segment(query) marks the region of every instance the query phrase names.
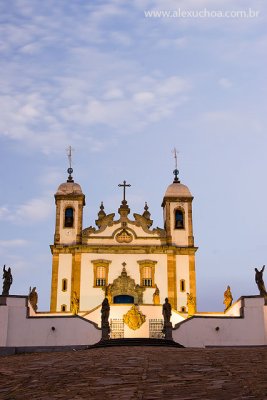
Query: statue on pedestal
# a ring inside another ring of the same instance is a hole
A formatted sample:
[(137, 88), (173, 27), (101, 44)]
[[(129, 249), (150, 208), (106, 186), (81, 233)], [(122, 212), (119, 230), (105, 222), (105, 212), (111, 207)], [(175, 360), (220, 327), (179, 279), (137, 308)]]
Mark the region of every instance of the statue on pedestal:
[(4, 264), (3, 271), (3, 286), (2, 295), (7, 296), (9, 295), (9, 291), (12, 283), (13, 283), (13, 278), (11, 273), (11, 269), (9, 266), (8, 270), (6, 270), (6, 266)]
[(108, 303), (111, 304), (112, 302), (112, 296), (111, 289), (111, 285), (110, 283), (107, 287), (106, 285), (105, 291), (105, 295), (108, 300)]
[(79, 309), (79, 299), (77, 295), (76, 291), (74, 291), (71, 302), (71, 312), (76, 315), (77, 313), (78, 315)]
[(35, 288), (34, 286), (32, 290), (30, 286), (29, 293), (29, 301), (31, 304), (35, 312), (36, 310), (37, 312), (38, 306), (37, 307), (38, 300), (38, 295), (36, 291), (36, 286)]
[(158, 286), (157, 288), (157, 284), (156, 287), (154, 294), (153, 292), (153, 304), (155, 305), (159, 305), (160, 303), (160, 292)]
[(225, 304), (225, 308), (224, 312), (225, 312), (231, 307), (233, 299), (230, 287), (228, 284), (227, 289), (224, 293), (224, 299), (223, 303)]
[(102, 340), (108, 340), (109, 338), (110, 331), (109, 320), (110, 308), (108, 299), (107, 297), (103, 300), (102, 304), (101, 313), (101, 322), (102, 336)]
[(165, 302), (163, 305), (162, 312), (164, 320), (163, 332), (165, 336), (165, 339), (172, 340), (172, 323), (170, 322), (171, 314), (172, 316), (171, 309), (171, 305), (168, 300), (168, 298), (165, 298)]
[(265, 286), (263, 279), (263, 274), (265, 267), (265, 265), (263, 265), (262, 269), (259, 271), (256, 267), (255, 270), (255, 281), (257, 285), (261, 296), (267, 297), (267, 294)]

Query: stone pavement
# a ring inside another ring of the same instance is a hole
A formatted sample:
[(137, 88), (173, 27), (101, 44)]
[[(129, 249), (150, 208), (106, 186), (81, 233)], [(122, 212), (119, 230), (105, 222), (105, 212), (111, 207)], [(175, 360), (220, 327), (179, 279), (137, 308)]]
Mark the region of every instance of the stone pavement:
[(224, 399), (233, 400), (248, 399), (267, 400), (267, 347), (200, 349), (189, 349), (153, 347), (114, 347), (54, 353), (37, 353), (6, 356), (0, 357), (0, 400), (29, 400), (64, 399), (79, 400), (84, 399), (115, 400), (147, 400), (163, 399), (172, 400), (181, 399), (193, 400)]

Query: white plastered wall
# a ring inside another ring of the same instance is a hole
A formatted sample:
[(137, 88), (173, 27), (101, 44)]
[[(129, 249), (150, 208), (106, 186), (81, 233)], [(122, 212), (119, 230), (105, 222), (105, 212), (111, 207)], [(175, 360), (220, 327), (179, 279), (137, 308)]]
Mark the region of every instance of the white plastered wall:
[(0, 336), (0, 346), (5, 346), (9, 347), (18, 346), (55, 346), (78, 345), (89, 345), (97, 343), (101, 337), (101, 331), (91, 323), (77, 316), (64, 316), (38, 317), (38, 313), (33, 317), (27, 317), (27, 310), (26, 297), (19, 297), (14, 296), (6, 298), (6, 305), (0, 305), (0, 318), (3, 314), (8, 316), (5, 320), (2, 327), (3, 335)]
[[(57, 298), (57, 311), (61, 311), (61, 305), (65, 304), (67, 307), (68, 312), (70, 309), (70, 300), (71, 288), (72, 266), (72, 254), (60, 254), (59, 257), (58, 277)], [(67, 279), (67, 289), (64, 293), (62, 290), (62, 279)]]
[[(221, 317), (207, 315), (195, 316), (187, 320), (178, 326), (173, 332), (173, 339), (186, 347), (224, 346), (236, 346), (263, 345), (267, 344), (266, 330), (267, 306), (264, 306), (264, 298), (257, 296), (251, 298), (245, 297), (243, 301), (244, 309), (244, 318), (238, 317), (229, 317), (225, 316)], [(237, 306), (239, 310), (242, 306), (242, 300), (239, 300)]]
[[(155, 268), (155, 282), (159, 288), (161, 302), (163, 302), (168, 293), (167, 286), (167, 258), (165, 254), (110, 254), (106, 253), (102, 254), (87, 253), (89, 254), (82, 254), (81, 263), (81, 276), (80, 299), (80, 310), (83, 311), (90, 310), (102, 303), (104, 296), (104, 291), (100, 288), (94, 288), (94, 273), (92, 260), (104, 260), (111, 261), (109, 267), (108, 284), (111, 283), (120, 276), (123, 268), (122, 263), (127, 262), (126, 266), (125, 266), (128, 276), (135, 280), (135, 283), (140, 285), (140, 269), (138, 261), (147, 260), (157, 261)], [(144, 291), (143, 298), (144, 302), (148, 304), (153, 304), (153, 299), (152, 297), (155, 290), (149, 288)]]

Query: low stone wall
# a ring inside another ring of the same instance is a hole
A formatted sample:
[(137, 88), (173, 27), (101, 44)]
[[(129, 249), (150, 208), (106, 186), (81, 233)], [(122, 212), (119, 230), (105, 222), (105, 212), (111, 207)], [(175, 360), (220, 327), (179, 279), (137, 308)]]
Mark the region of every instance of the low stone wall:
[(91, 345), (97, 343), (101, 338), (101, 330), (92, 322), (78, 316), (73, 315), (67, 316), (39, 316), (31, 311), (31, 317), (29, 313), (28, 301), (27, 296), (0, 296), (0, 347), (41, 346), (61, 346), (84, 345)]
[[(242, 297), (234, 304), (235, 316), (232, 316), (231, 310), (223, 316), (219, 317), (202, 314), (194, 316), (176, 325), (173, 331), (173, 339), (179, 343), (186, 347), (228, 346), (251, 346), (267, 345), (267, 306), (264, 305), (264, 298), (259, 296)], [(238, 316), (236, 310), (240, 310)]]

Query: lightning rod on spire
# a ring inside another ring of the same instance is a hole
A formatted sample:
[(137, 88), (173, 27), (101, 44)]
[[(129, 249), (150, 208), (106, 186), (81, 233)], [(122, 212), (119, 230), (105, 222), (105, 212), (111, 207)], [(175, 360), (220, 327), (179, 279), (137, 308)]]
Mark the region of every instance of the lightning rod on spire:
[(176, 183), (180, 183), (178, 176), (179, 172), (178, 167), (177, 154), (178, 152), (174, 146), (174, 148), (172, 152), (174, 154), (175, 164), (175, 168), (173, 172), (174, 176), (174, 181), (172, 182)]
[(74, 182), (72, 175), (73, 171), (72, 164), (72, 152), (73, 150), (71, 146), (70, 145), (67, 149), (67, 155), (69, 163), (69, 169), (68, 167), (67, 171), (69, 175), (67, 181), (68, 182)]

